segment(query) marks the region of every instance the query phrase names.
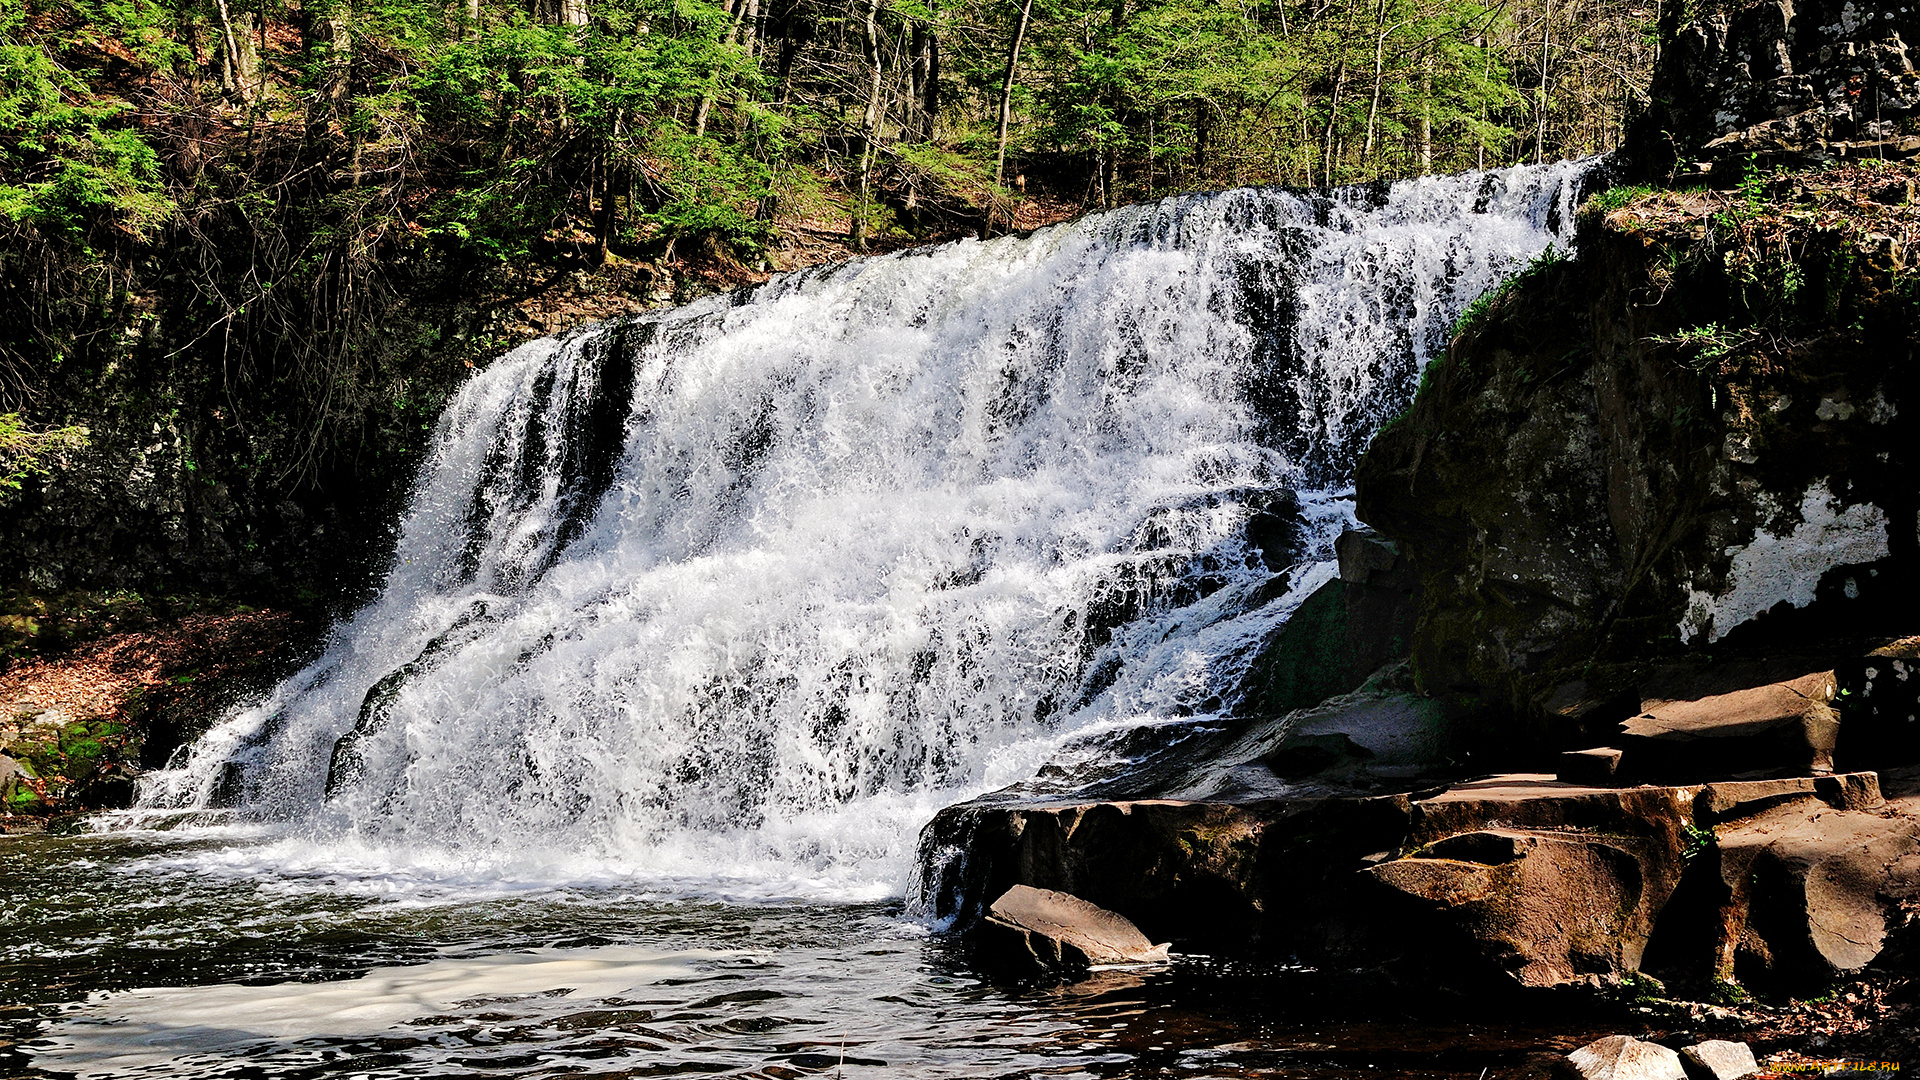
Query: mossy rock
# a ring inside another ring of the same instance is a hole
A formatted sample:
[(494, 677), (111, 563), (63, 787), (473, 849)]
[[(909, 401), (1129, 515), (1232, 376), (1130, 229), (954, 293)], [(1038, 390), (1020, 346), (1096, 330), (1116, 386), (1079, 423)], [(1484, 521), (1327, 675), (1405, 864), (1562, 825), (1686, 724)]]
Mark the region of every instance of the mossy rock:
[(23, 738), (4, 748), (5, 755), (14, 762), (18, 775), (9, 776), (1, 800), (11, 812), (44, 812), (66, 808), (98, 808), (125, 803), (131, 796), (131, 777), (123, 763), (137, 755), (138, 744), (127, 724), (112, 719), (94, 718), (70, 722), (43, 734)]

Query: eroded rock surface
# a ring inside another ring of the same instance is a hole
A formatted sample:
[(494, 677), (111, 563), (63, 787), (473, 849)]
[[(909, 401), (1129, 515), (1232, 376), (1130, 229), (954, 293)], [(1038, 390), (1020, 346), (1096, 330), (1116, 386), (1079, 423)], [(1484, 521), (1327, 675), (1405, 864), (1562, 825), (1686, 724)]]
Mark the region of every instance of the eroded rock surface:
[(1670, 786), (1592, 787), (1560, 783), (1544, 773), (1497, 776), (1423, 792), (1206, 802), (1163, 800), (1028, 805), (962, 804), (939, 815), (923, 837), (923, 894), (937, 914), (969, 927), (987, 916), (985, 901), (1018, 885), (1067, 892), (1132, 919), (1145, 934), (1192, 950), (1291, 954), (1312, 962), (1374, 965), (1464, 987), (1511, 989), (1610, 984), (1637, 970), (1698, 987), (1731, 976), (1758, 985), (1800, 989), (1863, 966), (1878, 953), (1893, 905), (1920, 888), (1920, 806), (1882, 799), (1875, 774), (1868, 773)]

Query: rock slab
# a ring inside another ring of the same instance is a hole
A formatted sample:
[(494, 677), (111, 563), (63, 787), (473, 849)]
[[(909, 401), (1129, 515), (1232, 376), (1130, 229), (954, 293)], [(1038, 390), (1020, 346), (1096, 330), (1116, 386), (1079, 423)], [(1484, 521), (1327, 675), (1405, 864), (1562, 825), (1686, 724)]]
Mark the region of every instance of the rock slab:
[(1016, 885), (995, 900), (976, 934), (976, 955), (989, 966), (1022, 974), (1061, 974), (1098, 965), (1162, 962), (1168, 960), (1168, 944), (1153, 945), (1128, 918), (1064, 892)]

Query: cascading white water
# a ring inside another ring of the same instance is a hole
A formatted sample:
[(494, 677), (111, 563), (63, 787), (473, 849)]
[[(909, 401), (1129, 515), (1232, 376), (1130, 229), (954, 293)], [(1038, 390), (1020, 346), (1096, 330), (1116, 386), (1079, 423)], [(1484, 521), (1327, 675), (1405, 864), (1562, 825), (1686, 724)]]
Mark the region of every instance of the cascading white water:
[(315, 866), (546, 880), (612, 875), (698, 890), (871, 896), (903, 887), (917, 827), (943, 804), (1028, 776), (1066, 736), (1104, 725), (1167, 723), (1223, 710), (1250, 655), (1319, 580), (1332, 537), (1349, 519), (1346, 486), (1367, 437), (1408, 402), (1418, 374), (1466, 303), (1568, 232), (1584, 162), (1351, 189), (1330, 198), (1256, 189), (1178, 198), (987, 243), (970, 241), (789, 275), (755, 290), (525, 345), (475, 376), (445, 411), (404, 521), (394, 566), (378, 599), (336, 631), (324, 655), (258, 704), (227, 719), (143, 787), (143, 808), (235, 807), (244, 817), (285, 823), (276, 858)]

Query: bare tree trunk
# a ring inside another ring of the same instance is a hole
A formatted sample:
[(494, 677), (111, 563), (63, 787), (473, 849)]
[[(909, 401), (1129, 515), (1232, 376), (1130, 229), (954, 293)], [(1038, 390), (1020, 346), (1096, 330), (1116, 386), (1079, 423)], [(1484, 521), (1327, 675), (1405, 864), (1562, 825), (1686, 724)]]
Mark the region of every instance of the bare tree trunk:
[(1404, 22), (1388, 27), (1384, 25), (1385, 4), (1382, 0), (1377, 9), (1379, 32), (1376, 37), (1372, 91), (1371, 96), (1362, 153), (1362, 162), (1372, 162), (1376, 147), (1376, 127), (1384, 80), (1384, 45), (1387, 38), (1404, 26)]
[(941, 107), (940, 80), (940, 43), (938, 35), (929, 34), (926, 72), (922, 93), (922, 102), (924, 133), (923, 138), (929, 142), (934, 138)]
[(248, 104), (257, 99), (258, 55), (253, 33), (256, 16), (252, 13), (242, 13), (242, 24), (238, 27), (226, 0), (216, 0), (223, 40), (222, 71), (223, 88)]
[(352, 42), (347, 20), (335, 10), (311, 18), (306, 29), (304, 52), (309, 62), (314, 64), (314, 92), (308, 103), (307, 120), (309, 140), (325, 140), (330, 122), (337, 118), (344, 119), (344, 108), (349, 88)]
[(1345, 59), (1343, 56), (1338, 64), (1329, 102), (1329, 113), (1322, 139), (1322, 152), (1321, 163), (1325, 186), (1331, 188), (1333, 184), (1334, 168), (1334, 143), (1339, 103), (1347, 72)]
[[(703, 95), (695, 113), (694, 134), (698, 137), (705, 134), (711, 112), (717, 98), (719, 73), (715, 72), (712, 84)], [(732, 4), (732, 22), (722, 44), (730, 48), (738, 40), (747, 17), (749, 0), (735, 0)]]
[(588, 13), (586, 0), (532, 0), (531, 14), (538, 21), (554, 25), (583, 26), (588, 22)]
[(1433, 59), (1430, 51), (1423, 57), (1421, 83), (1421, 115), (1419, 129), (1419, 143), (1422, 175), (1431, 174), (1433, 170), (1432, 79)]
[(1023, 0), (1010, 48), (999, 97), (994, 181), (997, 186), (1003, 184), (1005, 155), (1011, 116), (1011, 96), (1016, 77), (1019, 56), (1030, 22), (1033, 0)]
[(936, 40), (928, 27), (920, 23), (914, 23), (909, 44), (907, 111), (912, 118), (906, 129), (914, 141), (932, 141), (934, 120), (938, 102)]
[(852, 216), (850, 238), (853, 247), (861, 252), (867, 249), (871, 192), (871, 172), (876, 153), (883, 74), (877, 19), (880, 0), (868, 0), (865, 11), (862, 42), (866, 60), (872, 72), (861, 128), (861, 149), (858, 166), (858, 201)]
[(745, 55), (749, 58), (755, 57), (758, 45), (761, 11), (760, 0), (745, 0), (745, 15), (739, 26), (739, 40), (743, 47)]
[(1536, 165), (1544, 162), (1544, 139), (1546, 127), (1551, 0), (1543, 0), (1541, 37), (1540, 76), (1537, 100)]

